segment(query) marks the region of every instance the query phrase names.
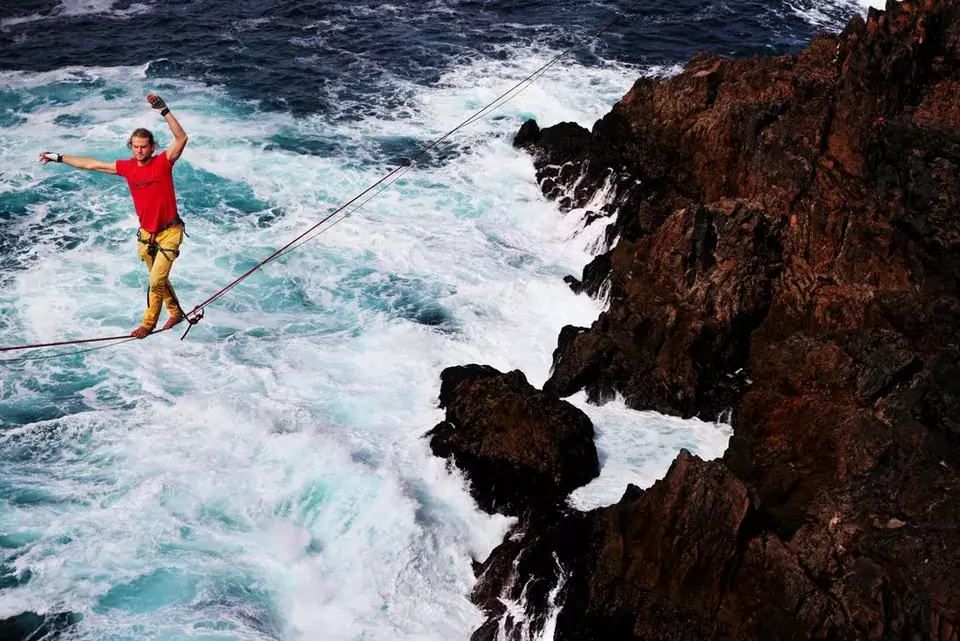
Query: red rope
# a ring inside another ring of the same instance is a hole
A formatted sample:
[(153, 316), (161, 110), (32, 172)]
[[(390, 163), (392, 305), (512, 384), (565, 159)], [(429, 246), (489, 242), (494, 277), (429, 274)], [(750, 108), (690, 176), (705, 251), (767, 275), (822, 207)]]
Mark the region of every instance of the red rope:
[[(455, 127), (420, 150), (418, 154), (401, 165), (395, 168), (292, 240), (252, 267), (225, 286), (184, 314), (188, 326), (181, 339), (185, 338), (191, 327), (203, 317), (203, 309), (219, 298), (257, 270), (279, 257), (301, 240), (333, 217), (388, 180), (396, 175), (395, 179), (384, 185), (380, 192), (394, 182), (430, 150), (464, 127), (476, 121), (488, 111), (506, 102), (528, 86), (561, 58), (588, 39), (597, 37), (615, 24), (622, 17), (618, 14), (595, 31), (578, 41), (556, 56)], [(130, 339), (128, 335), (6, 347), (0, 347), (0, 352), (5, 352), (30, 349)], [(379, 191), (330, 225), (331, 226), (350, 215), (379, 193)], [(167, 330), (161, 329), (151, 333), (150, 336)]]
[(31, 348), (41, 348), (61, 346), (119, 340), (125, 338), (130, 338), (129, 333), (128, 335), (107, 337), (54, 342), (36, 344), (11, 347), (0, 347), (0, 352), (5, 352)]
[[(115, 336), (72, 340), (36, 344), (8, 347), (0, 347), (0, 352), (7, 352), (28, 349), (53, 347), (84, 344), (93, 343), (115, 341), (135, 338), (128, 334)], [(150, 332), (147, 337), (166, 331), (173, 328), (163, 328)]]

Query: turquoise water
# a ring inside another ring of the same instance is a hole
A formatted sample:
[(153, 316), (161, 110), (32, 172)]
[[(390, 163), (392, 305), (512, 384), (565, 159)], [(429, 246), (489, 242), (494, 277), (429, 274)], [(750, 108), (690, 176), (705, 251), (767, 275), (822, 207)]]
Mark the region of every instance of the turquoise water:
[[(790, 49), (867, 6), (857, 0), (788, 0), (769, 3), (648, 3), (641, 20), (610, 31), (608, 40), (579, 50), (494, 114), (459, 132), (368, 205), (255, 274), (207, 309), (206, 317), (182, 342), (176, 332), (60, 358), (0, 362), (0, 620), (28, 611), (51, 615), (67, 640), (466, 640), (483, 619), (467, 597), (474, 583), (471, 564), (499, 543), (511, 520), (478, 512), (462, 477), (431, 456), (422, 435), (443, 418), (436, 402), (442, 368), (471, 362), (524, 371), (534, 386), (544, 383), (561, 326), (591, 324), (605, 304), (573, 295), (561, 280), (590, 261), (604, 230), (598, 223), (582, 230), (582, 211), (563, 215), (538, 192), (531, 159), (511, 148), (512, 137), (526, 118), (593, 126), (642, 74), (669, 75), (696, 48), (746, 55)], [(164, 146), (172, 136), (142, 98), (151, 89), (163, 94), (192, 138), (174, 174), (188, 236), (172, 274), (179, 296), (188, 308), (209, 296), (526, 76), (624, 2), (543, 4), (429, 2), (418, 8), (360, 2), (323, 4), (331, 16), (315, 20), (313, 3), (279, 2), (265, 16), (259, 3), (116, 3), (112, 0), (59, 0), (48, 13), (8, 14), (0, 7), (0, 50), (0, 74), (0, 346), (125, 334), (139, 323), (148, 276), (137, 258), (130, 196), (122, 179), (35, 162), (41, 150), (111, 159), (127, 155), (124, 143), (134, 127), (151, 126)], [(593, 408), (579, 394), (571, 399), (594, 420), (602, 467), (601, 478), (573, 493), (572, 504), (584, 510), (618, 501), (627, 483), (647, 486), (661, 476), (681, 446), (709, 458), (723, 453), (729, 427), (629, 411), (619, 401)], [(158, 36), (168, 57), (153, 54)]]
[[(509, 139), (525, 114), (591, 123), (628, 88), (636, 69), (613, 67), (560, 72), (457, 140), (446, 156), (419, 167), (360, 211), (254, 275), (213, 305), (184, 342), (174, 333), (63, 358), (3, 364), (0, 398), (0, 618), (26, 611), (75, 613), (84, 619), (68, 633), (75, 639), (465, 639), (482, 618), (466, 598), (473, 581), (470, 562), (496, 545), (509, 521), (477, 512), (461, 479), (430, 455), (422, 435), (442, 417), (435, 404), (441, 369), (478, 360), (504, 369), (523, 368), (535, 383), (545, 380), (559, 327), (595, 318), (599, 303), (572, 295), (559, 278), (590, 259), (575, 217), (562, 218), (537, 192), (530, 159), (512, 150)], [(170, 137), (136, 99), (155, 86), (141, 68), (89, 68), (47, 73), (3, 73), (0, 203), (4, 268), (0, 288), (0, 342), (7, 345), (126, 333), (139, 322), (147, 275), (137, 260), (129, 195), (119, 178), (34, 162), (42, 149), (106, 159), (123, 156), (125, 137), (133, 127), (151, 123), (165, 143)], [(398, 153), (411, 140), (438, 136), (505, 87), (476, 81), (491, 69), (466, 65), (437, 85), (414, 88), (406, 120), (373, 115), (360, 123), (322, 117), (302, 119), (232, 103), (213, 86), (172, 79), (166, 94), (192, 139), (174, 174), (189, 235), (172, 273), (178, 294), (189, 308), (390, 170), (383, 156)], [(585, 86), (591, 95), (571, 97), (572, 88)], [(503, 67), (504, 86), (519, 70)]]

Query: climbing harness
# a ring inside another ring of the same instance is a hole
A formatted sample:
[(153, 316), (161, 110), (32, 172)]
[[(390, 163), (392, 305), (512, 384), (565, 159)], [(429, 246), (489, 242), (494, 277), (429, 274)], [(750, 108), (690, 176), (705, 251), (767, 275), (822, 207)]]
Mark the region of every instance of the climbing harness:
[(176, 249), (164, 248), (156, 242), (156, 233), (151, 233), (147, 239), (142, 239), (138, 230), (137, 235), (137, 241), (142, 244), (147, 245), (146, 253), (152, 258), (155, 258), (158, 252), (161, 252), (168, 260), (172, 260), (170, 257), (171, 253), (175, 259), (181, 253)]
[(145, 239), (141, 237), (141, 229), (137, 229), (136, 236), (139, 243), (147, 245), (147, 253), (154, 259), (159, 251), (163, 253), (165, 257), (169, 258), (171, 252), (175, 259), (180, 254), (179, 250), (163, 248), (156, 242), (156, 237), (162, 232), (170, 228), (178, 225), (183, 228), (183, 233), (186, 237), (186, 226), (182, 219), (177, 214), (174, 218), (160, 226)]
[[(408, 171), (429, 151), (461, 129), (475, 122), (491, 111), (506, 103), (529, 86), (559, 60), (583, 43), (604, 33), (621, 19), (622, 14), (617, 14), (597, 29), (578, 40), (452, 129), (423, 147), (415, 156), (403, 160), (400, 165), (392, 170), (309, 228), (184, 314), (188, 326), (181, 339), (204, 317), (204, 309), (256, 271), (273, 261), (297, 249), (354, 213), (394, 183)], [(128, 335), (114, 336), (5, 347), (0, 347), (0, 352), (5, 352), (61, 346), (103, 342), (111, 344), (86, 349), (43, 356), (0, 360), (0, 364), (59, 357), (83, 353), (138, 339), (132, 338)], [(157, 233), (169, 226), (184, 223), (177, 217), (163, 228), (154, 233), (146, 241), (137, 236), (139, 242), (148, 244), (148, 253), (173, 251), (177, 257), (179, 251), (162, 248), (154, 240)], [(317, 229), (352, 206), (348, 211), (325, 227)], [(162, 329), (151, 332), (148, 337), (167, 330)], [(177, 300), (178, 307), (183, 310)]]

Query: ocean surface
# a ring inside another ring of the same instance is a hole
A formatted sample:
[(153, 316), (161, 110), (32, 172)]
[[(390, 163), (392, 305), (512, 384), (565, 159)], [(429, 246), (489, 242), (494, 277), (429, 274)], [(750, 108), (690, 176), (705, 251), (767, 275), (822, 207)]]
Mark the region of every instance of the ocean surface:
[[(617, 13), (625, 14), (609, 31), (577, 48), (508, 104), (450, 137), (389, 189), (297, 250), (257, 272), (208, 308), (205, 318), (182, 342), (178, 331), (78, 354), (69, 348), (0, 354), (0, 560), (0, 620), (24, 613), (73, 613), (74, 625), (45, 637), (74, 640), (466, 640), (483, 619), (467, 597), (473, 583), (471, 558), (485, 559), (512, 521), (477, 511), (463, 478), (432, 456), (422, 434), (443, 418), (436, 404), (442, 368), (474, 362), (524, 371), (536, 387), (544, 383), (561, 326), (592, 323), (604, 303), (572, 294), (561, 279), (589, 262), (602, 229), (581, 229), (578, 211), (563, 215), (539, 194), (530, 158), (511, 148), (512, 135), (531, 116), (543, 126), (571, 120), (590, 128), (641, 76), (675, 74), (692, 54), (705, 50), (738, 57), (798, 50), (818, 31), (837, 31), (867, 4), (853, 0), (638, 1), (612, 0), (439, 0), (392, 4), (363, 0), (200, 0), (9, 0), (0, 5), (0, 346), (126, 334), (140, 322), (147, 280), (134, 243), (136, 221), (123, 179), (36, 161), (44, 150), (107, 159), (127, 157), (124, 141), (135, 127), (151, 127), (164, 147), (173, 137), (143, 98), (151, 90), (163, 96), (192, 138), (174, 174), (188, 235), (171, 276), (187, 309), (213, 293)], [(598, 408), (571, 397), (595, 422), (603, 470), (598, 480), (573, 494), (574, 505), (586, 509), (616, 502), (629, 481), (647, 487), (662, 475), (681, 446), (710, 459), (724, 452), (729, 426), (633, 412), (617, 401)]]

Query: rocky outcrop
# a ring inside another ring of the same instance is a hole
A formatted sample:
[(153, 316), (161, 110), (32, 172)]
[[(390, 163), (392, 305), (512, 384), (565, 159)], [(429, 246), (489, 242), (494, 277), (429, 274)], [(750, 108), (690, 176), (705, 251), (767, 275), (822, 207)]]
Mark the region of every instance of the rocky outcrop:
[[(848, 443), (848, 449), (862, 448), (869, 458), (855, 462), (870, 469), (837, 470), (830, 442), (816, 452), (829, 460), (819, 469), (800, 468), (798, 487), (785, 486), (803, 507), (799, 520), (786, 520), (783, 505), (767, 507), (760, 496), (784, 489), (783, 478), (798, 469), (785, 460), (757, 484), (742, 480), (725, 461), (704, 462), (682, 451), (663, 480), (644, 492), (631, 486), (617, 504), (585, 513), (568, 513), (520, 524), (480, 567), (473, 599), (491, 618), (473, 635), (473, 641), (492, 641), (500, 629), (505, 639), (521, 639), (542, 629), (549, 616), (556, 616), (555, 641), (618, 639), (684, 640), (709, 639), (765, 640), (850, 639), (952, 639), (960, 611), (960, 536), (953, 525), (960, 514), (957, 467), (938, 459), (937, 452), (905, 439), (919, 434), (897, 434), (864, 426), (862, 444)], [(512, 610), (504, 609), (503, 600), (521, 605)], [(823, 438), (819, 429), (810, 438)]]
[(618, 504), (586, 513), (556, 509), (528, 513), (480, 568), (474, 599), (491, 617), (473, 638), (525, 638), (553, 621), (555, 639), (886, 639), (951, 641), (960, 637), (960, 295), (960, 0), (897, 2), (853, 20), (840, 35), (817, 37), (801, 54), (733, 61), (701, 54), (681, 74), (662, 83), (642, 78), (591, 131), (568, 123), (544, 129), (527, 122), (514, 142), (533, 153), (540, 187), (564, 209), (584, 207), (606, 193), (607, 204), (586, 214), (588, 222), (606, 217), (608, 248), (570, 282), (576, 291), (609, 297), (609, 307), (590, 328), (564, 327), (543, 394), (565, 396), (583, 389), (595, 403), (620, 394), (631, 407), (712, 419), (730, 409), (734, 435), (722, 460), (705, 462), (682, 452), (663, 480), (647, 490), (629, 487)]
[(768, 314), (774, 282), (782, 270), (781, 232), (786, 223), (757, 203), (726, 200), (704, 206), (691, 206), (666, 219), (656, 231), (631, 243), (621, 242), (611, 254), (612, 305), (589, 330), (567, 327), (560, 336), (552, 374), (544, 389), (565, 396), (587, 387), (589, 400), (600, 403), (621, 392), (634, 406), (688, 415), (709, 414), (714, 418), (723, 410), (732, 407), (744, 386), (750, 336)]
[(440, 407), (446, 409), (446, 419), (427, 433), (433, 454), (449, 460), (466, 473), (471, 485), (471, 492), (480, 507), (489, 512), (516, 515), (535, 510), (548, 510), (561, 507), (571, 491), (599, 476), (599, 466), (592, 423), (581, 410), (555, 396), (532, 388), (521, 371), (502, 373), (488, 366), (469, 365), (448, 368), (441, 373)]
[(707, 55), (695, 57), (683, 73), (662, 83), (642, 78), (590, 132), (569, 123), (540, 131), (531, 123), (516, 140), (534, 153), (541, 187), (548, 196), (564, 195), (566, 206), (583, 206), (600, 190), (611, 189), (609, 239), (618, 241), (586, 269), (577, 287), (595, 295), (606, 285), (611, 308), (589, 328), (567, 328), (561, 338), (548, 388), (564, 396), (583, 388), (598, 402), (619, 391), (632, 407), (711, 418), (732, 405), (744, 387), (734, 380), (738, 371), (749, 368), (750, 345), (758, 340), (775, 341), (799, 331), (820, 336), (866, 326), (898, 330), (883, 309), (903, 307), (905, 299), (933, 298), (956, 289), (960, 263), (957, 257), (960, 229), (956, 214), (958, 186), (958, 31), (952, 2), (891, 5), (891, 11), (854, 19), (840, 37), (817, 37), (803, 54), (734, 62)]
[[(530, 521), (517, 528), (482, 566), (473, 599), (493, 616), (488, 624), (473, 635), (473, 641), (493, 641), (499, 629), (505, 639), (531, 638), (540, 633), (558, 603), (550, 604), (552, 590), (559, 587), (563, 606), (558, 615), (554, 639), (630, 639), (637, 629), (641, 638), (698, 638), (697, 631), (711, 629), (707, 611), (718, 609), (729, 566), (738, 549), (738, 533), (751, 512), (746, 487), (720, 466), (711, 466), (683, 451), (665, 478), (646, 493), (630, 485), (619, 504), (585, 514), (574, 512)], [(502, 613), (501, 599), (529, 606), (522, 615), (509, 611)], [(704, 613), (672, 604), (671, 597), (681, 603), (704, 600)], [(676, 619), (669, 636), (650, 637), (665, 621)], [(717, 520), (705, 528), (704, 513), (717, 515)], [(686, 547), (691, 553), (675, 554)]]

